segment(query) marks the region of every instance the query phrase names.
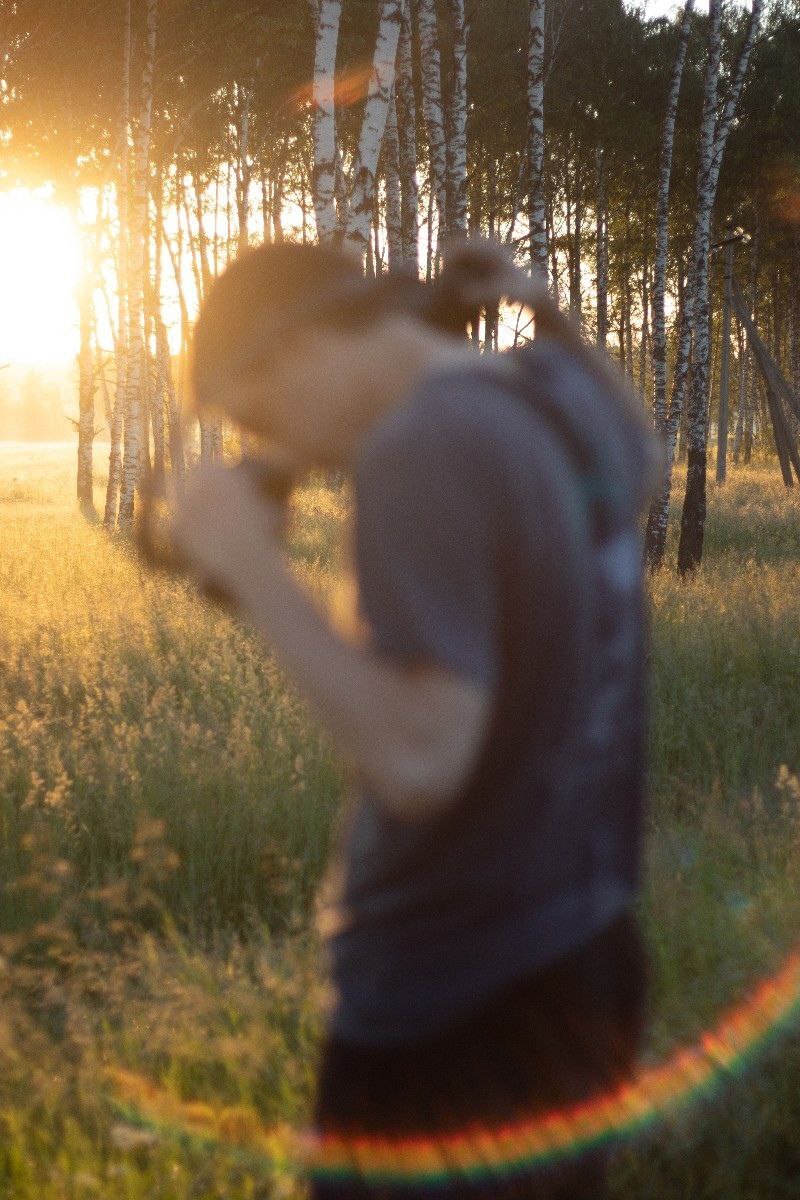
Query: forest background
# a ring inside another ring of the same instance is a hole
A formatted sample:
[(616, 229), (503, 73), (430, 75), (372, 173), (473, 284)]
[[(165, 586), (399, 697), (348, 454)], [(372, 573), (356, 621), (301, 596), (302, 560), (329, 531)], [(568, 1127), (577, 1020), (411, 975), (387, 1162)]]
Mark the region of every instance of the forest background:
[[(321, 989), (311, 915), (343, 786), (337, 761), (269, 656), (234, 619), (198, 601), (184, 583), (147, 578), (127, 547), (143, 471), (178, 486), (192, 461), (237, 453), (236, 433), (211, 420), (181, 439), (191, 324), (212, 278), (245, 247), (262, 241), (343, 239), (362, 255), (365, 272), (411, 270), (435, 278), (446, 237), (479, 233), (502, 240), (522, 265), (540, 271), (584, 335), (616, 358), (668, 445), (667, 472), (648, 519), (648, 552), (652, 573), (654, 681), (647, 889), (642, 910), (655, 969), (649, 1062), (696, 1036), (789, 952), (800, 916), (800, 791), (796, 782), (800, 652), (796, 603), (800, 578), (796, 398), (800, 380), (800, 12), (795, 4), (686, 7), (654, 20), (613, 0), (362, 0), (39, 2), (0, 3), (0, 168), (6, 188), (46, 186), (69, 211), (80, 242), (75, 380), (30, 378), (5, 393), (6, 437), (51, 433), (53, 412), (73, 416), (78, 449), (0, 447), (0, 695), (1, 996), (0, 1197), (291, 1195), (295, 1190), (282, 1135), (307, 1112)], [(616, 1161), (616, 1195), (758, 1198), (793, 1194), (800, 1171), (796, 1035), (790, 1031), (739, 1085), (722, 1079), (709, 1108), (664, 1116)], [(341, 577), (347, 491), (318, 479), (297, 495), (289, 547), (296, 570), (323, 602), (333, 603)], [(529, 315), (509, 307), (485, 313), (471, 332), (478, 354), (531, 337)], [(732, 261), (743, 297), (731, 315), (724, 261)], [(719, 412), (727, 396), (730, 440)]]
[[(800, 372), (797, 9), (788, 3), (726, 9), (716, 0), (705, 15), (688, 3), (676, 19), (650, 18), (616, 0), (565, 0), (420, 3), (292, 0), (279, 4), (163, 3), (70, 6), (6, 0), (2, 16), (4, 171), (8, 182), (48, 182), (72, 209), (83, 238), (83, 276), (79, 290), (79, 501), (88, 512), (94, 430), (104, 427), (111, 444), (104, 521), (107, 528), (130, 526), (139, 474), (152, 442), (154, 472), (183, 472), (176, 434), (185, 393), (185, 360), (191, 322), (212, 277), (250, 241), (342, 237), (363, 254), (366, 271), (410, 269), (436, 275), (443, 239), (472, 231), (496, 237), (550, 278), (551, 287), (588, 336), (612, 350), (653, 411), (655, 423), (689, 460), (679, 552), (681, 570), (694, 569), (702, 555), (712, 374), (730, 363), (719, 336), (723, 287), (713, 250), (736, 229), (741, 287), (775, 361), (796, 386)], [(750, 460), (754, 439), (772, 437), (771, 401), (737, 318), (734, 345), (739, 384), (733, 413), (733, 457)], [(662, 558), (671, 476), (650, 516), (650, 561)], [(501, 337), (498, 314), (489, 314), (475, 338), (491, 349)], [(800, 409), (779, 416), (778, 443), (796, 440)], [(222, 430), (201, 427), (201, 455), (221, 453)], [(531, 327), (517, 316), (504, 341), (528, 335)], [(727, 414), (721, 439), (727, 459)]]

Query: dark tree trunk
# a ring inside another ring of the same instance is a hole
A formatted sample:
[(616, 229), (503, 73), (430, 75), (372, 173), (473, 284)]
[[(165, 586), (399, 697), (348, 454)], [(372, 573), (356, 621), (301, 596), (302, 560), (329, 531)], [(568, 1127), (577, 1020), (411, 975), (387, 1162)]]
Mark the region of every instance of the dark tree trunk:
[(681, 575), (698, 568), (701, 559), (707, 510), (706, 487), (707, 450), (705, 444), (694, 444), (689, 440), (687, 454), (687, 482), (681, 522), (678, 558), (678, 570)]

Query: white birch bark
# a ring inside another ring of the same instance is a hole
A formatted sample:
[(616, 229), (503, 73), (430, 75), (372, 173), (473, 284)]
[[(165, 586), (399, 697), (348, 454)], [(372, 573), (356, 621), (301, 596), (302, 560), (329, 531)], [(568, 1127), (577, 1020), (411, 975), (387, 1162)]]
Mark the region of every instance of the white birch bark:
[(117, 206), (119, 225), (118, 248), (117, 306), (116, 375), (113, 414), (110, 429), (109, 473), (107, 482), (103, 524), (105, 529), (110, 532), (115, 528), (122, 470), (121, 446), (127, 381), (128, 297), (128, 219), (131, 27), (131, 0), (127, 0), (125, 7), (123, 42), (122, 115), (120, 133), (120, 168), (117, 186)]
[(467, 174), (467, 43), (468, 31), (465, 13), (464, 0), (449, 0), (453, 42), (453, 83), (450, 104), (449, 138), (447, 143), (448, 161), (448, 233), (458, 236), (466, 235), (468, 227)]
[(544, 104), (545, 0), (530, 0), (528, 62), (527, 68), (529, 199), (530, 250), (531, 270), (547, 277), (548, 256), (545, 200), (544, 189), (544, 155), (545, 147), (544, 124)]
[(366, 100), (357, 153), (354, 163), (349, 216), (345, 236), (345, 242), (363, 257), (369, 242), (374, 203), (377, 166), (393, 90), (395, 69), (403, 8), (403, 0), (381, 0), (380, 17), (371, 79)]
[(694, 350), (692, 386), (687, 413), (687, 482), (682, 516), (677, 569), (683, 574), (697, 567), (701, 559), (706, 512), (706, 493), (707, 398), (710, 349), (709, 324), (710, 318), (709, 273), (710, 240), (714, 198), (713, 178), (714, 134), (716, 119), (721, 58), (721, 0), (710, 0), (708, 50), (701, 123), (695, 225), (692, 252), (691, 278), (694, 301)]
[(335, 112), (335, 72), (341, 10), (341, 0), (320, 0), (316, 25), (314, 72), (312, 90), (314, 162), (313, 166), (312, 189), (318, 239), (321, 244), (329, 243), (337, 233), (337, 217), (335, 201), (337, 154)]
[(727, 97), (715, 123), (711, 176), (715, 196), (718, 185), (724, 153), (733, 124), (746, 77), (759, 28), (763, 9), (763, 0), (753, 0), (748, 26)]
[(712, 219), (722, 161), (761, 17), (762, 0), (754, 0), (745, 38), (725, 103), (719, 111), (719, 82), (721, 62), (721, 0), (710, 0), (708, 58), (705, 80), (697, 188), (697, 208), (693, 248), (692, 281), (695, 325), (692, 387), (687, 414), (687, 477), (678, 554), (678, 571), (683, 574), (695, 570), (701, 562), (706, 516), (706, 478), (710, 341), (709, 263)]
[(661, 566), (664, 559), (677, 440), (685, 403), (691, 353), (693, 318), (691, 289), (687, 284), (679, 309), (679, 326), (677, 354), (669, 408), (664, 427), (664, 474), (660, 491), (654, 499), (649, 512), (646, 533), (646, 560), (649, 568), (654, 571)]
[(126, 388), (125, 434), (118, 524), (121, 530), (130, 530), (133, 520), (135, 490), (139, 482), (145, 450), (146, 412), (142, 404), (142, 394), (145, 381), (144, 292), (146, 274), (148, 185), (153, 97), (153, 84), (158, 14), (158, 0), (147, 0), (146, 36), (140, 107), (135, 144), (134, 190), (131, 217), (131, 243), (129, 317), (129, 359)]
[(409, 0), (405, 0), (403, 11), (398, 49), (396, 83), (395, 89), (399, 148), (399, 162), (401, 193), (401, 223), (403, 265), (417, 273), (419, 269), (419, 195), (417, 172), (416, 102), (414, 92), (410, 8)]
[(666, 326), (665, 303), (668, 247), (668, 222), (670, 186), (678, 106), (695, 0), (686, 0), (678, 35), (678, 44), (668, 94), (662, 133), (656, 218), (656, 246), (654, 268), (653, 303), (653, 340), (652, 353), (654, 384), (653, 414), (655, 429), (663, 435), (666, 427), (666, 377), (667, 373), (666, 350)]
[(431, 184), (436, 200), (440, 234), (444, 234), (448, 227), (447, 198), (447, 162), (441, 79), (441, 62), (435, 0), (415, 0), (420, 49), (422, 85), (423, 113), (429, 148)]

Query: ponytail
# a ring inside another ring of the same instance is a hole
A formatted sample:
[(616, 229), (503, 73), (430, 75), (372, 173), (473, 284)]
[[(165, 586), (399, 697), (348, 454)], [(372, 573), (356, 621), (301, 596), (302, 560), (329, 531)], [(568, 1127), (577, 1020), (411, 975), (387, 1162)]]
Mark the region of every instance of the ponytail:
[(496, 308), (503, 300), (524, 305), (534, 312), (536, 332), (552, 339), (581, 361), (591, 374), (616, 391), (627, 390), (627, 384), (612, 365), (607, 356), (586, 343), (573, 321), (562, 313), (548, 289), (546, 280), (539, 274), (530, 275), (518, 267), (500, 244), (483, 238), (453, 242), (445, 253), (445, 265), (439, 278), (433, 285), (425, 319), (437, 328), (454, 332), (463, 329), (484, 308)]
[(584, 340), (577, 325), (561, 311), (541, 274), (530, 275), (518, 267), (500, 244), (482, 239), (452, 243), (445, 255), (445, 266), (432, 291), (426, 319), (436, 327), (453, 332), (461, 330), (484, 309), (496, 309), (503, 300), (524, 305), (534, 313), (536, 333), (559, 345), (608, 393), (617, 398), (621, 418), (628, 429), (632, 453), (638, 462), (638, 483), (642, 497), (648, 497), (660, 477), (662, 458), (640, 400), (607, 354)]

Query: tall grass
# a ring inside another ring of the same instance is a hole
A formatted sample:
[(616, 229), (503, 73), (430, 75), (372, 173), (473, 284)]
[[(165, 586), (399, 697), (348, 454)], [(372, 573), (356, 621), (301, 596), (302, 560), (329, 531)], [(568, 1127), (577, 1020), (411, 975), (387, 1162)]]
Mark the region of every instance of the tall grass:
[[(199, 601), (186, 585), (145, 575), (126, 550), (72, 513), (68, 460), (51, 450), (45, 462), (0, 455), (0, 929), (0, 1197), (246, 1197), (289, 1194), (295, 1187), (285, 1169), (251, 1155), (260, 1127), (300, 1122), (308, 1100), (323, 992), (311, 916), (344, 784), (341, 768), (264, 646), (233, 618)], [(800, 504), (766, 468), (737, 472), (724, 490), (712, 492), (705, 565), (688, 584), (666, 571), (653, 582), (653, 689), (647, 875), (642, 911), (652, 959), (652, 1016), (646, 1056), (653, 1061), (698, 1032), (783, 956), (800, 932), (800, 794), (792, 777), (800, 765)], [(746, 1077), (622, 1151), (615, 1167), (615, 1195), (763, 1200), (798, 1194), (800, 1129), (800, 1046), (790, 1034)], [(346, 496), (315, 484), (298, 497), (291, 541), (296, 569), (322, 599), (332, 595), (341, 572)], [(140, 1129), (118, 1100), (126, 1095), (173, 1114), (166, 1123), (214, 1135), (208, 1143)]]
[[(98, 884), (127, 870), (136, 825), (145, 817), (161, 819), (180, 864), (163, 886), (165, 903), (182, 923), (204, 930), (262, 920), (278, 930), (298, 911), (306, 912), (327, 853), (330, 822), (341, 780), (328, 749), (263, 645), (231, 617), (202, 602), (183, 584), (147, 575), (127, 549), (79, 522), (65, 506), (42, 512), (40, 491), (36, 503), (0, 506), (0, 640), (2, 668), (0, 679), (0, 869), (7, 878), (24, 869), (26, 833), (48, 829), (54, 853), (69, 862), (81, 884)], [(343, 501), (319, 486), (302, 494), (292, 538), (299, 569), (319, 592), (328, 591)], [(7, 898), (0, 915), (7, 923), (25, 915)]]

